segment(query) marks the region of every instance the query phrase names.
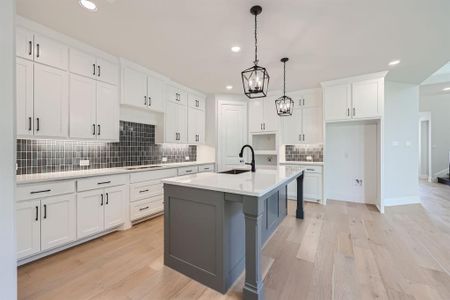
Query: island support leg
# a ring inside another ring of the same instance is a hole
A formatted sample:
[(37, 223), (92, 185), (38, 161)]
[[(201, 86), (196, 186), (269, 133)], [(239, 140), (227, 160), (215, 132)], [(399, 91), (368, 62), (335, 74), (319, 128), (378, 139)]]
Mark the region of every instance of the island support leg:
[(245, 300), (260, 300), (264, 299), (264, 290), (261, 269), (261, 254), (263, 210), (263, 202), (261, 199), (252, 197), (244, 197), (245, 232), (245, 282), (243, 292)]
[(303, 185), (304, 173), (303, 173), (296, 179), (297, 183), (297, 203), (296, 214), (296, 218), (300, 219), (304, 219), (304, 208), (303, 189)]

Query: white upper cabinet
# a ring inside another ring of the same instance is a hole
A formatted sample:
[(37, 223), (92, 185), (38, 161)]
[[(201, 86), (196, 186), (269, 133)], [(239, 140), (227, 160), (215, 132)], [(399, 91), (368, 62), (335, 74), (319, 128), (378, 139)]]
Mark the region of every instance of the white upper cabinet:
[(147, 76), (147, 104), (149, 109), (160, 112), (164, 112), (164, 92), (165, 86), (163, 81), (153, 76)]
[(68, 76), (67, 72), (39, 64), (34, 64), (34, 117), (35, 121), (34, 128), (34, 135), (42, 137), (53, 137), (64, 138), (68, 136)]
[(71, 48), (69, 57), (70, 59), (70, 72), (80, 75), (95, 79), (115, 85), (117, 85), (119, 80), (119, 67), (117, 63), (114, 63), (102, 58), (99, 58), (93, 55)]
[(34, 56), (33, 51), (34, 53), (34, 36), (33, 32), (30, 31), (26, 29), (17, 26), (16, 31), (16, 56), (24, 58), (31, 60), (33, 60)]
[(205, 110), (206, 100), (207, 99), (203, 96), (198, 95), (191, 93), (189, 93), (188, 96), (189, 106), (200, 110)]
[(34, 122), (33, 101), (33, 62), (19, 58), (16, 58), (16, 99), (17, 135), (20, 136), (32, 135), (33, 133)]
[(173, 85), (167, 85), (167, 90), (166, 88), (167, 93), (167, 97), (168, 101), (171, 101), (178, 104), (183, 105), (187, 105), (187, 93), (183, 90)]
[(189, 107), (188, 112), (188, 144), (201, 144), (205, 143), (205, 111), (191, 107)]
[(329, 82), (322, 83), (324, 99), (325, 120), (333, 122), (338, 121), (365, 119), (376, 119), (382, 117), (384, 113), (384, 78), (388, 72), (381, 72), (379, 73), (371, 74), (345, 79)]
[(281, 118), (282, 124), (282, 138), (283, 144), (314, 144), (323, 143), (323, 124), (322, 101), (321, 93), (317, 90), (309, 90), (305, 92), (296, 92), (289, 95), (294, 101), (294, 108), (292, 116), (283, 117)]
[(112, 141), (116, 140), (117, 142), (120, 138), (119, 136), (120, 134), (119, 130), (120, 122), (120, 106), (118, 96), (118, 89), (116, 86), (106, 83), (98, 82), (97, 85), (97, 138), (100, 140)]
[(155, 77), (140, 69), (126, 65), (122, 67), (122, 85), (123, 89), (122, 104), (133, 106), (139, 108), (148, 109), (159, 112), (164, 112), (165, 107), (164, 104), (164, 95), (165, 85), (163, 80)]
[(331, 86), (324, 87), (323, 93), (324, 97), (325, 113), (325, 121), (336, 121), (350, 119), (351, 117), (351, 85), (347, 84)]
[(70, 137), (74, 139), (96, 139), (97, 126), (96, 113), (97, 115), (96, 94), (96, 81), (88, 78), (72, 74), (70, 76), (70, 93), (69, 97), (70, 101), (70, 124), (69, 129)]
[(248, 104), (249, 122), (249, 132), (255, 133), (260, 132), (271, 132), (279, 130), (279, 125), (280, 119), (276, 111), (275, 102), (267, 98), (260, 98), (262, 99), (249, 100)]
[(46, 37), (40, 34), (34, 34), (34, 60), (37, 62), (64, 70), (68, 70), (68, 47), (64, 44), (54, 40)]
[(165, 124), (165, 143), (187, 143), (188, 139), (187, 134), (188, 134), (187, 125), (187, 106), (177, 104), (170, 101), (166, 103)]

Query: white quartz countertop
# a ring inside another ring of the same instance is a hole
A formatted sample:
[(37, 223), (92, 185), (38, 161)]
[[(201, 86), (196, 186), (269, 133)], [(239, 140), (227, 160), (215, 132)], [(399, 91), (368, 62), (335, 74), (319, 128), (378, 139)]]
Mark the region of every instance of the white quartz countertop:
[(283, 165), (312, 165), (323, 166), (324, 164), (323, 162), (305, 161), (281, 161), (280, 164)]
[(260, 197), (286, 183), (290, 182), (300, 175), (302, 171), (302, 167), (296, 167), (282, 166), (271, 169), (262, 169), (257, 167), (256, 173), (249, 172), (233, 175), (235, 174), (209, 173), (201, 173), (165, 179), (161, 181), (165, 184), (168, 184), (216, 191), (244, 195)]
[[(85, 170), (71, 171), (48, 173), (29, 174), (16, 176), (16, 184), (24, 184), (42, 182), (62, 180), (75, 179), (90, 177), (110, 175), (123, 174), (152, 171), (166, 169), (191, 166), (196, 166), (208, 164), (213, 164), (216, 162), (184, 162), (182, 163), (171, 163), (158, 165), (158, 167), (150, 167), (153, 165), (132, 166), (128, 167), (112, 168), (97, 169)], [(126, 169), (128, 168), (135, 168), (133, 169)]]

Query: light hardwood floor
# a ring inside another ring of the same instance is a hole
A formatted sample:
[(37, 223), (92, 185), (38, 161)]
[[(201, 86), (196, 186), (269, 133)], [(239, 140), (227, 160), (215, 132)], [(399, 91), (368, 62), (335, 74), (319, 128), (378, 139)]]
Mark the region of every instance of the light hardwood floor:
[[(263, 251), (266, 260), (272, 263), (265, 279), (266, 299), (450, 299), (450, 188), (440, 185), (421, 183), (421, 195), (424, 206), (412, 205), (387, 208), (385, 215), (380, 215), (373, 206), (332, 201), (326, 206), (306, 203), (306, 219), (302, 221), (294, 218), (294, 203), (290, 201), (289, 214)], [(130, 230), (111, 234), (102, 238), (19, 268), (19, 299), (242, 299), (242, 277), (226, 295), (222, 295), (168, 268), (163, 266), (163, 216), (134, 227)]]

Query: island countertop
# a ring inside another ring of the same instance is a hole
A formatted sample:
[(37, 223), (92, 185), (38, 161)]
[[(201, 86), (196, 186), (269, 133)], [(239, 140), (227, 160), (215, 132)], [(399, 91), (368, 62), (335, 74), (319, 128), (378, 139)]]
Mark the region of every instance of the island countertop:
[(303, 169), (299, 167), (280, 166), (273, 169), (257, 169), (256, 172), (247, 172), (239, 174), (205, 173), (200, 173), (161, 180), (164, 184), (168, 184), (194, 188), (216, 191), (243, 195), (260, 197), (266, 194), (280, 186), (292, 180), (300, 175)]

